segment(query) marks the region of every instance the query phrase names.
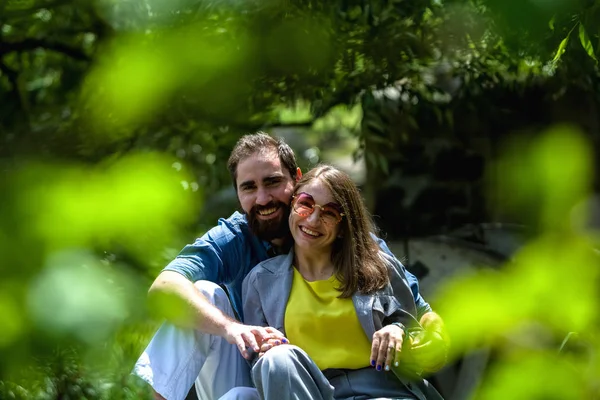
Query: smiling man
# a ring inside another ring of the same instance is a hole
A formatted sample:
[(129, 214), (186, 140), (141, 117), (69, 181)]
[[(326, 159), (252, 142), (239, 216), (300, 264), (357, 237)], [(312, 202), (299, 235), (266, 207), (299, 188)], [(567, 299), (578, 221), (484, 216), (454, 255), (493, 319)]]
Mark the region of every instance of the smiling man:
[[(133, 372), (152, 386), (158, 399), (178, 400), (184, 399), (195, 380), (197, 394), (200, 399), (217, 399), (234, 387), (252, 386), (248, 365), (242, 357), (248, 358), (252, 350), (257, 352), (261, 343), (270, 338), (284, 340), (282, 334), (274, 329), (242, 324), (241, 284), (251, 269), (260, 262), (289, 250), (291, 243), (288, 221), (292, 194), (296, 182), (301, 176), (293, 151), (283, 140), (260, 133), (243, 136), (235, 146), (228, 161), (228, 166), (242, 211), (236, 212), (226, 219), (220, 219), (218, 225), (184, 249), (159, 275), (150, 288), (150, 297), (158, 299), (175, 298), (188, 318), (173, 319), (161, 327), (137, 362)], [(428, 325), (435, 326), (441, 321), (419, 294), (416, 278), (407, 272), (407, 278), (420, 312)], [(430, 357), (436, 363), (440, 358), (439, 354), (425, 352), (425, 358)], [(389, 252), (384, 242), (380, 241), (382, 249)]]

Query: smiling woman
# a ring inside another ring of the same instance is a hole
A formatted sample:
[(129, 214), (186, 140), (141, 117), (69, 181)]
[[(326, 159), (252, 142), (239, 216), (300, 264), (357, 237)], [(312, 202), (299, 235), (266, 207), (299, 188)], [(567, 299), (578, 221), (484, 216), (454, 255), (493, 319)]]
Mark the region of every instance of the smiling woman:
[[(257, 265), (244, 280), (243, 295), (245, 323), (272, 327), (284, 333), (287, 341), (272, 340), (262, 343), (258, 359), (251, 370), (257, 390), (249, 397), (287, 399), (285, 392), (301, 398), (326, 399), (366, 398), (439, 399), (439, 395), (426, 381), (409, 369), (407, 355), (411, 350), (412, 340), (404, 335), (409, 328), (421, 332), (416, 305), (401, 264), (381, 251), (373, 235), (374, 227), (357, 187), (347, 174), (331, 166), (321, 165), (308, 172), (296, 184), (288, 226), (294, 241), (293, 250), (288, 254), (272, 258)], [(234, 388), (225, 398), (248, 397), (248, 391), (246, 387), (242, 394)]]

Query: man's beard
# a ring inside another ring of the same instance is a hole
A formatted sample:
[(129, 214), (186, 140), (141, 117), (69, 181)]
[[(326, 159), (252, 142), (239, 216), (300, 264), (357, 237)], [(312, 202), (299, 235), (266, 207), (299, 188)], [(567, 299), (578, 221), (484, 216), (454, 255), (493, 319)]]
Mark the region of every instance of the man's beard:
[[(249, 226), (253, 234), (262, 240), (267, 241), (286, 237), (290, 234), (288, 221), (290, 212), (290, 206), (278, 201), (276, 202), (271, 202), (263, 206), (255, 205), (247, 215)], [(267, 220), (258, 219), (258, 211), (271, 208), (275, 207), (282, 210), (280, 217)]]

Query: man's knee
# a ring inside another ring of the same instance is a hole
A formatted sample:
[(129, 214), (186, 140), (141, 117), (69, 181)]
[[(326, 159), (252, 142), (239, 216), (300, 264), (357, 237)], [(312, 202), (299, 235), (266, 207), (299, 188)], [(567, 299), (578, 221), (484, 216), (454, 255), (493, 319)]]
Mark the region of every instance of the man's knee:
[(231, 305), (228, 297), (224, 289), (219, 285), (213, 282), (204, 280), (200, 280), (195, 282), (194, 281), (194, 285), (207, 300), (212, 304), (224, 312), (230, 314), (229, 309), (231, 309)]

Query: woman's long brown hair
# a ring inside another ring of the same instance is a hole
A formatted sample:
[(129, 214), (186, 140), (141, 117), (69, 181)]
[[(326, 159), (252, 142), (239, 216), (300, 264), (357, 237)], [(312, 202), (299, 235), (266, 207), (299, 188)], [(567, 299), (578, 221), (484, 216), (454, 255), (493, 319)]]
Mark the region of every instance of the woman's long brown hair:
[(340, 229), (339, 236), (333, 244), (331, 258), (334, 265), (336, 277), (341, 283), (340, 291), (343, 298), (350, 297), (358, 291), (366, 295), (384, 287), (389, 281), (386, 261), (379, 255), (380, 249), (373, 236), (376, 232), (376, 228), (360, 194), (358, 187), (347, 174), (330, 165), (319, 165), (306, 173), (296, 185), (294, 193), (298, 192), (303, 186), (314, 180), (318, 180), (324, 184), (332, 194), (335, 200), (342, 208), (345, 215), (340, 222)]

